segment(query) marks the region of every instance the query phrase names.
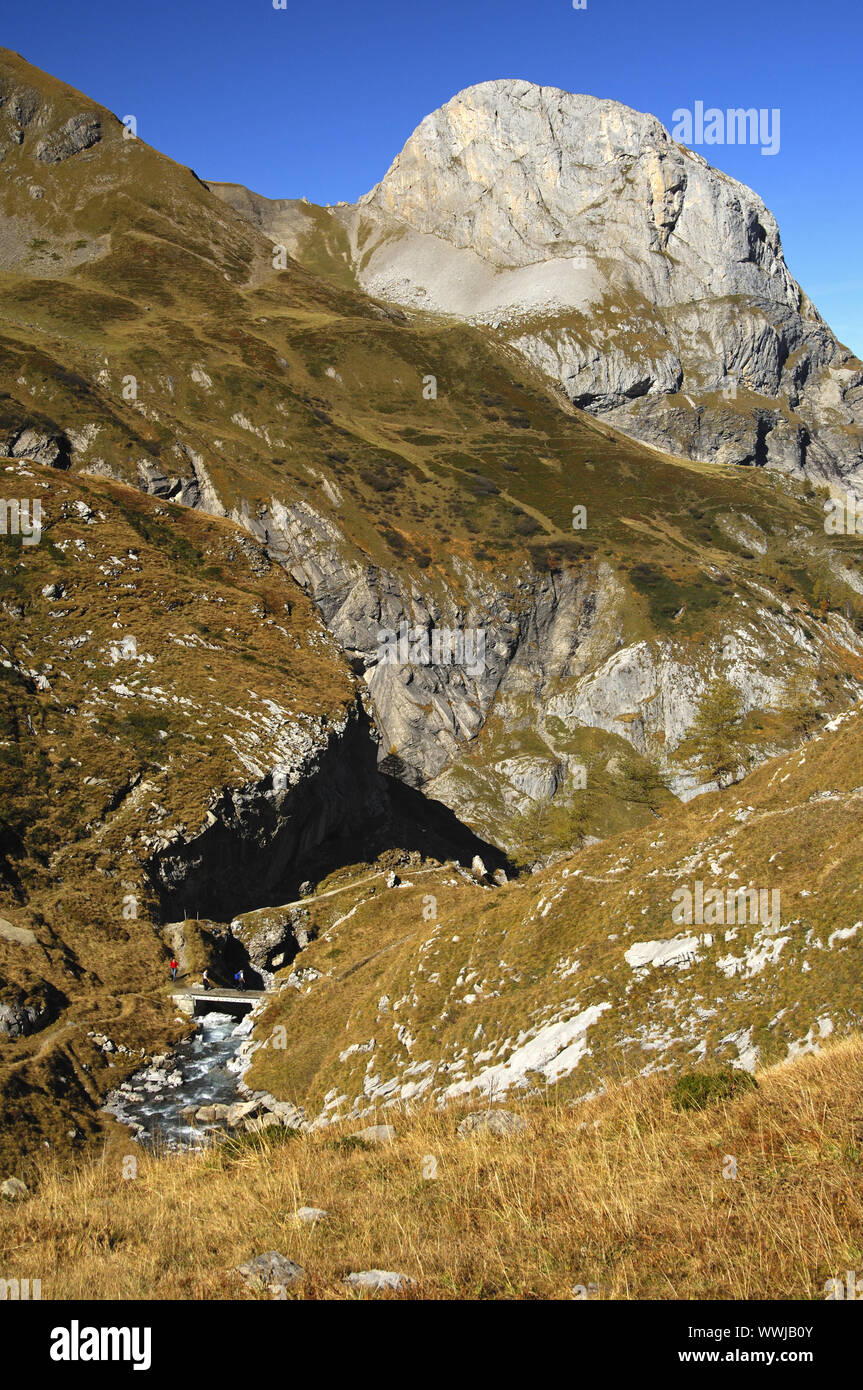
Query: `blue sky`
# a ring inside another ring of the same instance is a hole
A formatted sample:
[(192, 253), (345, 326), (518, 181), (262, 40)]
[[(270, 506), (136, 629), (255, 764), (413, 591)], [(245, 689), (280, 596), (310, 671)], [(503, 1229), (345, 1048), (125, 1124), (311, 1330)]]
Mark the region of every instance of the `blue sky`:
[(700, 147), (705, 158), (756, 189), (779, 220), (788, 265), (841, 339), (863, 357), (863, 188), (859, 110), (863, 17), (860, 0), (694, 0), (586, 0), (586, 9), (574, 10), (572, 0), (389, 0), (316, 4), (293, 0), (277, 11), (270, 0), (146, 0), (142, 5), (114, 0), (41, 0), (6, 11), (2, 42), (123, 116), (135, 114), (139, 136), (206, 178), (238, 181), (268, 196), (303, 196), (320, 203), (354, 199), (378, 181), (418, 121), (461, 89), (482, 80), (509, 76), (615, 99), (658, 116), (670, 129), (677, 108), (780, 108), (782, 143), (774, 156), (748, 146), (717, 144)]

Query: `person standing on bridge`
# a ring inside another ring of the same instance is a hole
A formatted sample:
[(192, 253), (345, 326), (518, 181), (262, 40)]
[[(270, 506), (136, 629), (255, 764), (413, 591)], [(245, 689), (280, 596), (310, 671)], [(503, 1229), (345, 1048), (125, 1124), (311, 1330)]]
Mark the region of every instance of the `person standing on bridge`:
[(202, 982), (204, 990), (208, 990), (212, 987), (209, 979), (208, 972), (205, 968), (202, 977)]
[(241, 968), (234, 976), (237, 986), (241, 991), (245, 991), (246, 986), (245, 983), (245, 978), (243, 969)]
[(178, 964), (177, 960), (172, 958), (170, 963), (171, 979), (173, 983), (176, 979), (178, 968)]

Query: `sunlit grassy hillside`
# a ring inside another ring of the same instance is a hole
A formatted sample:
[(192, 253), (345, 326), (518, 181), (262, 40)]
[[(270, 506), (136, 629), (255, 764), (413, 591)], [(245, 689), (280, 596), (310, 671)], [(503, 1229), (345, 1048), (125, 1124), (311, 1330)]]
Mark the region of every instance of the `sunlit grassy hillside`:
[[(863, 1261), (861, 1041), (856, 1036), (821, 1053), (761, 1072), (756, 1088), (698, 1111), (675, 1109), (671, 1079), (658, 1075), (572, 1108), (554, 1097), (515, 1107), (527, 1126), (519, 1135), (458, 1137), (459, 1111), (387, 1115), (397, 1129), (394, 1143), (371, 1147), (329, 1128), (306, 1136), (271, 1130), (196, 1156), (138, 1157), (135, 1170), (122, 1139), (71, 1176), (39, 1163), (25, 1174), (34, 1188), (30, 1200), (0, 1205), (0, 1260), (7, 1277), (42, 1279), (42, 1299), (145, 1299), (253, 1297), (230, 1271), (263, 1251), (278, 1251), (301, 1265), (306, 1276), (284, 1295), (289, 1299), (358, 1297), (343, 1282), (348, 1273), (374, 1268), (407, 1274), (417, 1282), (406, 1296), (436, 1299), (822, 1299), (826, 1282)], [(294, 1217), (303, 1205), (326, 1210), (326, 1217), (309, 1226)]]

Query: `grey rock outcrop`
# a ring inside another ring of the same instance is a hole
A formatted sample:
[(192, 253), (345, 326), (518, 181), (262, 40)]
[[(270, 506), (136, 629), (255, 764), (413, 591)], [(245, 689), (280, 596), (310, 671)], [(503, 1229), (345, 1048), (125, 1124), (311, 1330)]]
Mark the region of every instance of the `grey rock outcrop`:
[(269, 909), (239, 916), (231, 924), (232, 937), (246, 948), (250, 966), (259, 974), (266, 988), (272, 987), (275, 971), (291, 963), (299, 951), (304, 950), (316, 933), (307, 909), (290, 905), (283, 908)]
[(256, 1292), (265, 1291), (276, 1294), (282, 1293), (288, 1288), (302, 1280), (305, 1272), (301, 1266), (275, 1251), (259, 1255), (232, 1271), (241, 1278), (251, 1290)]
[(0, 1035), (13, 1039), (27, 1036), (44, 1028), (57, 1017), (59, 996), (50, 986), (44, 984), (34, 989), (8, 991), (0, 1001)]
[[(417, 577), (406, 578), (370, 564), (352, 549), (334, 520), (301, 501), (286, 505), (274, 499), (254, 511), (245, 503), (232, 516), (307, 588), (331, 634), (354, 667), (364, 675), (380, 737), (378, 755), (381, 770), (423, 790), (469, 822), (483, 823), (476, 810), (489, 793), (459, 773), (459, 755), (481, 730), (492, 708), (504, 720), (518, 721), (520, 701), (530, 700), (542, 711), (538, 726), (549, 748), (548, 756), (522, 754), (497, 761), (484, 775), (510, 811), (557, 796), (572, 772), (566, 749), (557, 747), (551, 726), (598, 728), (623, 737), (640, 753), (657, 760), (670, 777), (674, 794), (687, 797), (698, 780), (675, 764), (675, 754), (714, 670), (683, 644), (665, 639), (622, 644), (627, 593), (613, 569), (606, 563), (551, 574), (515, 569), (490, 576), (464, 564), (458, 600), (439, 585), (431, 594)], [(811, 633), (792, 610), (759, 608), (755, 627), (747, 617), (748, 636), (730, 633), (726, 642), (730, 678), (741, 692), (745, 709), (774, 707), (781, 701), (789, 670), (802, 658), (818, 660)], [(398, 633), (405, 625), (411, 634), (441, 628), (483, 630), (485, 647), (484, 667), (471, 676), (455, 664), (389, 664), (380, 659), (380, 632)], [(724, 521), (746, 546), (758, 551), (764, 544), (752, 519), (728, 516)], [(851, 627), (837, 618), (837, 627), (816, 637), (856, 652), (863, 647)], [(494, 838), (498, 822), (489, 818), (486, 831)]]
[(364, 1143), (378, 1145), (392, 1143), (397, 1135), (395, 1129), (392, 1125), (381, 1124), (368, 1127), (349, 1136)]
[(58, 129), (40, 141), (36, 148), (36, 156), (41, 162), (52, 164), (58, 163), (92, 146), (101, 139), (101, 121), (95, 114), (82, 112), (70, 118)]
[[(538, 674), (544, 679), (561, 675), (578, 648), (583, 663), (591, 650), (590, 631), (604, 608), (605, 590), (575, 573), (487, 576), (465, 565), (460, 596), (430, 593), (416, 578), (408, 582), (351, 554), (336, 523), (303, 501), (286, 505), (275, 499), (255, 513), (246, 505), (231, 514), (309, 591), (332, 635), (365, 679), (382, 736), (380, 757), (387, 772), (385, 749), (398, 748), (397, 776), (415, 786), (429, 782), (445, 769), (480, 730), (500, 689), (531, 689)], [(462, 651), (455, 640), (448, 654), (461, 659), (432, 661), (434, 633), (462, 635)], [(385, 658), (386, 638), (390, 640), (392, 661)]]
[(0, 446), (4, 453), (12, 457), (29, 459), (35, 462), (64, 470), (70, 468), (71, 456), (71, 445), (69, 439), (62, 433), (46, 431), (28, 426), (7, 436)]
[(201, 456), (187, 447), (178, 446), (179, 457), (186, 462), (190, 472), (186, 474), (168, 475), (155, 464), (143, 458), (137, 464), (138, 481), (142, 491), (191, 507), (198, 508), (214, 515), (224, 516), (226, 512)]

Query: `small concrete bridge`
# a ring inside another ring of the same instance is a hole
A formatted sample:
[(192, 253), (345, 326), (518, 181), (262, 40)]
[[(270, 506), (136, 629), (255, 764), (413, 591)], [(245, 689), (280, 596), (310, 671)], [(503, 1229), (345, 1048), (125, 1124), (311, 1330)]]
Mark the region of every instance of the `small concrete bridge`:
[(249, 1013), (257, 1002), (266, 995), (266, 991), (250, 989), (245, 990), (223, 989), (214, 985), (208, 991), (198, 986), (185, 990), (174, 992), (172, 998), (182, 1012), (194, 1016), (216, 1011), (242, 1017)]

